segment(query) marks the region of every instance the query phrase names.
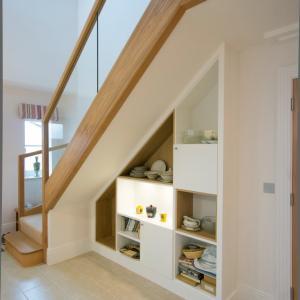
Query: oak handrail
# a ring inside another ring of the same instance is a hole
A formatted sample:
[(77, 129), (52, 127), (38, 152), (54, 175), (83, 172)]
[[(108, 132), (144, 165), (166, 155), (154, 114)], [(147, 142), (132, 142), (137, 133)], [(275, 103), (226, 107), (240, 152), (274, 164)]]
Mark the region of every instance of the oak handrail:
[[(42, 212), (42, 205), (38, 205), (38, 206), (27, 209), (25, 209), (25, 187), (24, 183), (25, 179), (25, 160), (26, 158), (42, 154), (42, 150), (37, 150), (39, 151), (35, 151), (27, 153), (22, 154), (18, 156), (18, 209), (19, 217), (20, 217), (33, 214), (40, 213)], [(54, 151), (62, 149), (67, 147), (68, 144), (61, 144), (63, 145), (54, 146), (50, 148), (49, 147), (49, 151)]]
[[(85, 116), (81, 122), (63, 156), (50, 177), (48, 179), (48, 174), (46, 169), (44, 169), (44, 208), (45, 214), (54, 207), (61, 196), (78, 171), (81, 166), (117, 113), (144, 73), (147, 68), (183, 15), (187, 10), (193, 6), (205, 1), (206, 0), (152, 0), (141, 19), (122, 52), (92, 103)], [(44, 140), (44, 164), (47, 165), (48, 129), (47, 125), (50, 115), (48, 113), (45, 119), (43, 132)]]

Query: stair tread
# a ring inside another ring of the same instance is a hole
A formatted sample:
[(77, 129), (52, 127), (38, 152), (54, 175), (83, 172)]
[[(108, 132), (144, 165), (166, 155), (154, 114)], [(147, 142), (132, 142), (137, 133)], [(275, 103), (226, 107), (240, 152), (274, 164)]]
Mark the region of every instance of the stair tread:
[(34, 240), (30, 239), (27, 235), (20, 231), (16, 231), (18, 232), (9, 233), (5, 235), (5, 241), (9, 243), (21, 253), (23, 254), (27, 254), (42, 250), (43, 249), (42, 245), (38, 244)]
[(20, 226), (20, 230), (36, 242), (40, 244), (42, 243), (42, 214), (33, 214), (35, 215), (25, 216), (20, 218), (19, 222)]

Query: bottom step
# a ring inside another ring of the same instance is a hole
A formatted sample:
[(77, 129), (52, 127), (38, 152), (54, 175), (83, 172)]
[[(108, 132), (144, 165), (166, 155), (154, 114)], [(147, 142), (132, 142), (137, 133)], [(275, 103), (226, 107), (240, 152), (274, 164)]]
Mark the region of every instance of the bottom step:
[(6, 249), (22, 266), (27, 267), (32, 266), (43, 263), (43, 250), (42, 246), (38, 244), (22, 232), (18, 231), (19, 232), (10, 233), (5, 236), (6, 245)]

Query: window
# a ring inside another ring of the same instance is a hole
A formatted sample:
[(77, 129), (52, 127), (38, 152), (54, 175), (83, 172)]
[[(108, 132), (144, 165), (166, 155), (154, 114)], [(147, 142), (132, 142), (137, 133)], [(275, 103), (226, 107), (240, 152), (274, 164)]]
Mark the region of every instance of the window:
[[(42, 149), (42, 125), (41, 121), (31, 120), (26, 120), (25, 123), (25, 152), (27, 153), (37, 151)], [(35, 156), (33, 156), (25, 159), (25, 177), (32, 177), (36, 176), (35, 172), (34, 171), (33, 165), (36, 160)], [(39, 175), (41, 175), (42, 157), (42, 155), (37, 155), (37, 158), (40, 163), (40, 170)]]

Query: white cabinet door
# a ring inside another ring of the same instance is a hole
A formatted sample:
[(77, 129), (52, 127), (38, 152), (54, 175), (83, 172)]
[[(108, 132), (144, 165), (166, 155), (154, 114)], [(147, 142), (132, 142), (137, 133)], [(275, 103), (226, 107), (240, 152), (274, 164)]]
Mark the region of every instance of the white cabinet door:
[(141, 239), (140, 260), (145, 266), (151, 269), (159, 274), (167, 277), (172, 279), (173, 245), (173, 235), (172, 230), (164, 228), (159, 226), (146, 223), (141, 223), (141, 231), (140, 235)]
[(218, 150), (217, 144), (182, 144), (174, 146), (174, 187), (177, 189), (213, 194), (217, 194), (217, 148)]

